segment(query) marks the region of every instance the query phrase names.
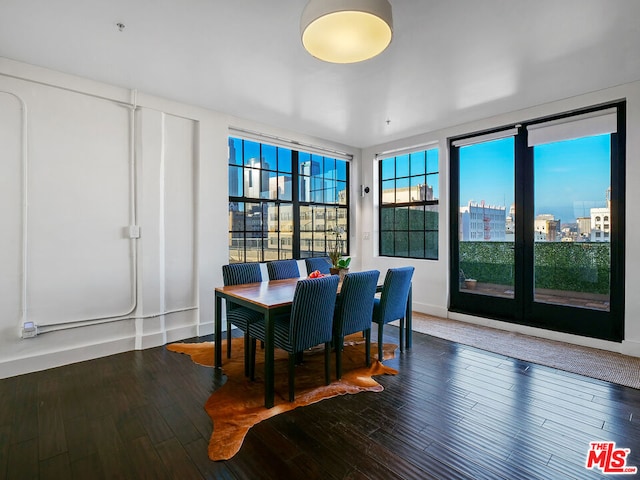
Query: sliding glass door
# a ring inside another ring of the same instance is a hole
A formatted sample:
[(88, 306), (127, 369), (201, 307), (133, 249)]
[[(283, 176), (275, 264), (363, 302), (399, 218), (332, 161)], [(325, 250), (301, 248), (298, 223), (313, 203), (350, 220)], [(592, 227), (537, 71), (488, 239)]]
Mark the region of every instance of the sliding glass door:
[(530, 122), (506, 128), (451, 140), (451, 281), (450, 309), (544, 328), (617, 341), (623, 339), (624, 165), (624, 103)]

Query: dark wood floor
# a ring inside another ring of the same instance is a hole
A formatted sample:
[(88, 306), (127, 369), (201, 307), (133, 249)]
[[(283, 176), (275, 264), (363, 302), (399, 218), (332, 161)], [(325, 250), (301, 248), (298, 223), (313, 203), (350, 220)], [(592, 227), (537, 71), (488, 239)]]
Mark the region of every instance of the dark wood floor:
[[(618, 447), (631, 448), (627, 465), (640, 466), (640, 391), (515, 360), (421, 334), (414, 334), (414, 349), (387, 362), (400, 370), (398, 376), (378, 377), (386, 391), (338, 397), (274, 417), (251, 429), (240, 452), (228, 462), (210, 462), (206, 453), (212, 425), (202, 406), (210, 394), (224, 379), (214, 370), (193, 364), (187, 356), (166, 351), (164, 347), (131, 352), (0, 381), (0, 479), (165, 479), (298, 479), (530, 479), (601, 478), (598, 473), (584, 469), (590, 441), (615, 441)], [(388, 327), (391, 342), (398, 330)]]

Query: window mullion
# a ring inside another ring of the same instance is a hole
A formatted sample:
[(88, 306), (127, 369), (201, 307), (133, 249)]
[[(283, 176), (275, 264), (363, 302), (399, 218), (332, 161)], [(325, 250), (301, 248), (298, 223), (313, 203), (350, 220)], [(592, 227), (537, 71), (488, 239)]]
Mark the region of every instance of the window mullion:
[(293, 150), (291, 163), (292, 185), (293, 224), (292, 251), (293, 258), (301, 258), (301, 251), (300, 247), (301, 239), (300, 209), (299, 190), (299, 169), (298, 160), (299, 158), (298, 151)]

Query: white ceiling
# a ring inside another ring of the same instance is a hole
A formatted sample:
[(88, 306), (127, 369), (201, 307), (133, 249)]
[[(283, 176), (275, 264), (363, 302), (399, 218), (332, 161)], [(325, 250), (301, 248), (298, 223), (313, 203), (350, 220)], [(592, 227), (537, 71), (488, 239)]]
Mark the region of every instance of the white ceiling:
[[(307, 0), (0, 0), (0, 55), (5, 57), (141, 91), (356, 147), (364, 147), (640, 79), (640, 0), (393, 0), (394, 36), (391, 46), (377, 58), (354, 65), (327, 64), (309, 56), (300, 45), (299, 18)], [(115, 25), (120, 21), (127, 26), (121, 33)]]

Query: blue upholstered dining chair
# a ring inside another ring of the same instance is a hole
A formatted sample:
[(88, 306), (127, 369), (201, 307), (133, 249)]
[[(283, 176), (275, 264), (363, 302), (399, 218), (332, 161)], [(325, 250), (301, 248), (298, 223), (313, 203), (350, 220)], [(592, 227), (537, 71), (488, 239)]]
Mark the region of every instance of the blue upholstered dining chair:
[[(226, 315), (227, 317), (227, 358), (231, 357), (231, 325), (234, 325), (244, 332), (245, 358), (245, 375), (249, 375), (249, 354), (248, 350), (249, 344), (249, 336), (248, 325), (253, 322), (264, 318), (263, 315), (250, 309), (229, 301), (227, 301)], [(223, 265), (222, 269), (223, 275), (223, 282), (225, 286), (261, 282), (262, 276), (259, 263), (238, 263), (236, 264)]]
[(308, 275), (317, 270), (324, 274), (330, 274), (331, 261), (330, 261), (329, 257), (314, 257), (310, 258), (305, 258), (305, 264)]
[(279, 260), (271, 261), (266, 263), (269, 279), (270, 280), (277, 280), (300, 277), (300, 274), (297, 261), (293, 259), (287, 260)]
[(358, 332), (363, 332), (365, 337), (365, 365), (370, 366), (370, 353), (372, 316), (377, 283), (380, 271), (375, 270), (345, 274), (340, 293), (337, 299), (333, 327), (334, 345), (336, 356), (336, 371), (338, 380), (342, 375), (342, 352), (344, 345), (344, 336)]
[[(274, 317), (274, 346), (288, 352), (289, 394), (289, 401), (293, 402), (295, 398), (295, 373), (296, 355), (311, 347), (324, 343), (325, 349), (325, 384), (330, 384), (330, 352), (331, 348), (333, 319), (339, 279), (337, 275), (310, 279), (302, 279), (297, 284), (292, 303), (290, 315), (278, 316)], [(255, 339), (265, 340), (265, 322), (263, 318), (249, 325), (249, 335), (251, 339), (250, 378), (254, 380), (255, 366)]]
[(408, 298), (414, 267), (409, 266), (407, 267), (393, 268), (388, 270), (385, 279), (380, 298), (374, 300), (373, 321), (378, 324), (378, 360), (382, 362), (383, 358), (383, 329), (385, 324), (396, 320), (400, 320), (400, 326), (399, 330), (400, 340), (400, 350), (403, 351), (404, 326)]

